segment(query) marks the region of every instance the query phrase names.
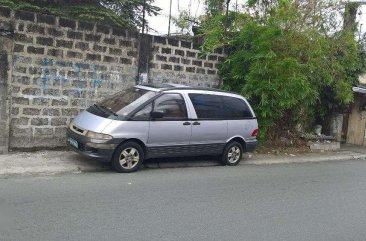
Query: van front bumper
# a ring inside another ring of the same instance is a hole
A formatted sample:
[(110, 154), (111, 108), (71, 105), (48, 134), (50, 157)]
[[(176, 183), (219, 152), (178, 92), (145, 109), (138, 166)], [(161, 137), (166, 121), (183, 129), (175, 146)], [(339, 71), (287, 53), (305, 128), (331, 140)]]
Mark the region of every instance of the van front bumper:
[(110, 162), (112, 159), (114, 151), (120, 142), (116, 139), (108, 140), (98, 140), (94, 139), (78, 134), (71, 130), (67, 128), (67, 145), (74, 151), (82, 155), (96, 159), (103, 162)]

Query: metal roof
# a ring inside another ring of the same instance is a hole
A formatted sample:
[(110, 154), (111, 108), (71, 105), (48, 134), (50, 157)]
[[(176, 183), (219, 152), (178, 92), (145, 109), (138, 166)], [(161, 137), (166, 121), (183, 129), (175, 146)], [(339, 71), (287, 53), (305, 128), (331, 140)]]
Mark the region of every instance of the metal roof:
[(359, 93), (366, 94), (366, 87), (358, 86), (356, 87), (354, 87), (352, 88), (354, 92)]

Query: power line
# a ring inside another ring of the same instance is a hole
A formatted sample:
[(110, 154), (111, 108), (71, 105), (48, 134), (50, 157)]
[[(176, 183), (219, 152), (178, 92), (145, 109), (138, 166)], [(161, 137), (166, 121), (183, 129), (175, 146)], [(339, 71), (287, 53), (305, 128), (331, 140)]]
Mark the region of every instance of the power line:
[(198, 4), (195, 15), (194, 19), (198, 18), (197, 17), (197, 13), (199, 9), (201, 2), (202, 1), (198, 0)]
[[(192, 5), (192, 0), (190, 0), (188, 6), (188, 13), (190, 17)], [(178, 0), (178, 1), (179, 1), (180, 0)]]

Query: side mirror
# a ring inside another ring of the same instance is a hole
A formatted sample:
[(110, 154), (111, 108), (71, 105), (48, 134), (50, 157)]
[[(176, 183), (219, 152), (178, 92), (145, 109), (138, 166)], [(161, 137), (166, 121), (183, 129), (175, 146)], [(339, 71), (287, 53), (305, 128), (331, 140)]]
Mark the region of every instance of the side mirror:
[(161, 112), (151, 112), (151, 118), (153, 119), (157, 119), (165, 117), (163, 116), (165, 115)]

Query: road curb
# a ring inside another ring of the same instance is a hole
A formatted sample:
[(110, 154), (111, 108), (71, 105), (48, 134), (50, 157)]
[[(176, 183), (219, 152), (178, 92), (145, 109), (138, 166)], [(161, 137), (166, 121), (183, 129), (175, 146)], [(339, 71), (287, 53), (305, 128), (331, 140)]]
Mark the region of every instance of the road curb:
[[(40, 152), (38, 153), (17, 153), (4, 156), (0, 156), (0, 176), (25, 175), (54, 175), (66, 173), (86, 173), (111, 171), (109, 165), (104, 164), (94, 161), (91, 159), (87, 159), (75, 154), (67, 152)], [(280, 164), (303, 163), (310, 163), (332, 161), (366, 160), (366, 154), (354, 152), (346, 152), (342, 153), (329, 153), (315, 154), (313, 153), (294, 156), (279, 156), (263, 154), (256, 154), (252, 157), (250, 153), (241, 161), (240, 165), (271, 165)], [(171, 161), (168, 159), (148, 161), (143, 167), (145, 169), (157, 169), (195, 167), (204, 167), (221, 166), (218, 160), (213, 158), (209, 159), (195, 158), (191, 159), (177, 158)]]
[(268, 165), (281, 164), (302, 163), (320, 162), (337, 161), (359, 160), (366, 160), (366, 154), (349, 154), (347, 155), (336, 155), (332, 156), (312, 157), (301, 158), (297, 157), (293, 158), (288, 157), (275, 159), (276, 160), (258, 159), (248, 160), (243, 163), (243, 164), (250, 165)]

